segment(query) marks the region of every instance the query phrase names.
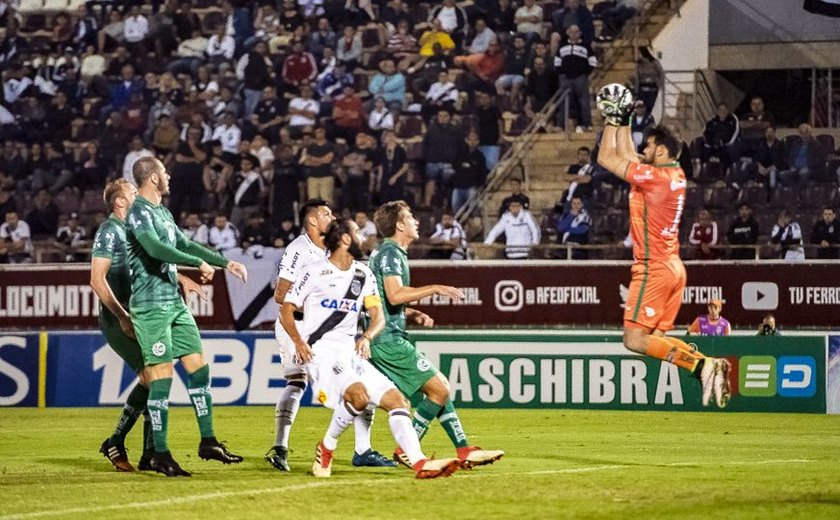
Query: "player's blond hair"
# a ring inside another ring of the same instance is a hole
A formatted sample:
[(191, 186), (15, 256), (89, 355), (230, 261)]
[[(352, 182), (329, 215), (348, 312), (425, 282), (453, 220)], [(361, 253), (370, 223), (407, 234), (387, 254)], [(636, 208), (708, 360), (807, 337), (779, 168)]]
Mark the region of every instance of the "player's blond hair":
[(125, 192), (131, 184), (131, 182), (124, 178), (118, 178), (108, 183), (105, 188), (103, 194), (103, 200), (107, 208), (112, 211), (117, 198)]
[(405, 201), (399, 200), (388, 202), (380, 206), (376, 211), (373, 218), (374, 222), (377, 227), (379, 232), (383, 237), (388, 238), (393, 237), (396, 233), (396, 227), (402, 217), (403, 210), (410, 210), (409, 206)]

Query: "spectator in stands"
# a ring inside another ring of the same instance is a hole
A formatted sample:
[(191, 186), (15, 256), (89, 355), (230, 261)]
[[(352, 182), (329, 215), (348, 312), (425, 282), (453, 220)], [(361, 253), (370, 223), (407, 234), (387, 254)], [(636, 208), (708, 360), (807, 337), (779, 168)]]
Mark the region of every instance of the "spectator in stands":
[(466, 49), (468, 54), (477, 54), (485, 52), (488, 48), (491, 41), (496, 41), (497, 37), (494, 31), (490, 28), (489, 28), (485, 19), (480, 17), (475, 20), (474, 27), (474, 34)]
[[(506, 53), (504, 60), (503, 74), (495, 81), (496, 92), (499, 96), (503, 96), (507, 94), (508, 90), (511, 103), (514, 111), (519, 111), (521, 108), (519, 94), (520, 90), (525, 83), (525, 71), (529, 56), (529, 52), (526, 46), (525, 36), (518, 34), (514, 37), (514, 42), (513, 49)], [(525, 0), (533, 5), (534, 0)]]
[(5, 221), (0, 227), (0, 263), (31, 263), (33, 248), (30, 229), (26, 221), (20, 220), (16, 211), (7, 211), (5, 214)]
[(430, 86), (425, 98), (422, 110), (426, 123), (442, 109), (449, 111), (450, 113), (455, 111), (455, 105), (458, 100), (459, 94), (458, 90), (447, 71), (441, 71), (438, 75), (437, 81)]
[(210, 228), (208, 238), (208, 245), (212, 248), (221, 253), (227, 250), (238, 247), (238, 231), (227, 219), (225, 215), (221, 214), (215, 217), (214, 221), (214, 225)]
[(454, 166), (455, 174), (452, 178), (452, 186), (451, 207), (453, 213), (457, 213), (466, 202), (475, 195), (484, 184), (486, 180), (488, 172), (484, 156), (478, 148), (479, 142), (479, 134), (475, 131), (470, 131), (461, 147), (457, 160)]
[(359, 133), (355, 137), (353, 145), (343, 159), (341, 165), (342, 189), (341, 193), (342, 207), (353, 212), (366, 210), (368, 206), (367, 196), (371, 182), (371, 172), (373, 165), (375, 151), (375, 140), (369, 135), (365, 133)]
[(525, 94), (526, 98), (525, 113), (532, 118), (542, 110), (555, 93), (557, 89), (557, 75), (550, 72), (543, 57), (538, 56), (534, 58), (532, 70), (527, 74)]
[(250, 48), (259, 40), (264, 40), (268, 42), (270, 53), (276, 53), (271, 49), (280, 45), (279, 38), (283, 31), (282, 23), (273, 3), (269, 2), (265, 2), (257, 6), (254, 23), (255, 34), (246, 40), (244, 45), (246, 50)]
[(840, 224), (840, 219), (838, 219), (833, 208), (828, 206), (823, 209), (822, 218), (815, 223), (812, 230), (811, 239), (811, 243), (817, 245), (817, 258), (822, 259), (840, 259)]
[(356, 139), (356, 135), (361, 131), (364, 124), (363, 104), (352, 83), (343, 87), (343, 94), (338, 97), (335, 102), (332, 113), (334, 125), (333, 130), (334, 137), (340, 137), (344, 139), (346, 143), (353, 143)]
[(13, 195), (13, 189), (8, 186), (0, 186), (0, 214), (5, 215), (12, 212), (16, 212), (17, 205), (15, 200), (12, 195)]
[(121, 79), (114, 84), (110, 90), (110, 104), (103, 108), (101, 120), (104, 120), (111, 112), (120, 110), (128, 104), (131, 98), (132, 94), (143, 94), (144, 88), (143, 80), (135, 74), (135, 68), (130, 64), (126, 64), (121, 71)]
[(332, 144), (327, 141), (325, 131), (321, 126), (314, 130), (315, 142), (307, 146), (300, 160), (300, 164), (308, 168), (306, 176), (307, 186), (307, 199), (320, 198), (332, 204), (334, 193), (334, 178), (331, 165), (335, 158), (335, 154)]
[(187, 40), (194, 36), (194, 33), (202, 31), (202, 25), (201, 20), (197, 14), (192, 11), (192, 5), (191, 0), (181, 0), (180, 7), (174, 17), (174, 23), (177, 39), (181, 41)]
[[(433, 20), (429, 29), (422, 34), (419, 40), (419, 55), (421, 58), (426, 57), (430, 57), (436, 54), (435, 47), (439, 47), (442, 54), (449, 54), (450, 51), (456, 48), (456, 44), (448, 33), (442, 29), (441, 24), (439, 20)], [(412, 73), (411, 68), (408, 73)]]
[(209, 238), (209, 228), (200, 219), (198, 213), (192, 212), (186, 215), (181, 228), (182, 233), (190, 240), (200, 244), (207, 245)]
[(335, 49), (337, 44), (338, 38), (336, 34), (332, 29), (329, 20), (323, 17), (318, 19), (317, 30), (313, 32), (308, 38), (306, 48), (310, 54), (319, 59), (322, 57), (325, 48)]
[(212, 135), (211, 140), (220, 142), (224, 152), (233, 155), (238, 153), (242, 135), (241, 129), (236, 123), (237, 119), (235, 114), (228, 112), (223, 117), (223, 123), (218, 125), (214, 130)]
[[(276, 143), (279, 138), (279, 130), (284, 122), (287, 120), (286, 114), (287, 110), (291, 116), (291, 102), (288, 110), (283, 101), (278, 98), (276, 87), (272, 85), (266, 85), (262, 91), (262, 98), (255, 106), (249, 120), (255, 126), (258, 133), (267, 139), (271, 143)], [(306, 107), (310, 108), (305, 114), (309, 114), (313, 108), (317, 116), (318, 107), (309, 107), (308, 103), (300, 101), (296, 99), (292, 101), (295, 103), (295, 110), (301, 110)], [(313, 124), (314, 119), (305, 119), (309, 124)], [(295, 126), (302, 122), (300, 119), (295, 119)]]
[[(569, 111), (576, 124), (575, 132), (591, 131), (591, 116), (589, 82), (589, 75), (597, 64), (597, 59), (589, 45), (585, 44), (581, 38), (581, 31), (575, 24), (567, 29), (567, 41), (560, 46), (554, 59), (554, 64), (559, 76), (559, 90), (569, 92)], [(564, 110), (558, 110), (559, 126), (565, 129), (567, 123)]]
[(649, 112), (644, 102), (640, 100), (636, 100), (634, 104), (634, 110), (631, 116), (631, 130), (633, 142), (638, 152), (642, 153), (646, 131), (655, 125), (655, 119)]
[[(730, 245), (739, 246), (755, 245), (758, 243), (759, 231), (759, 226), (752, 214), (752, 209), (748, 203), (741, 203), (738, 208), (738, 215), (732, 222), (727, 232), (727, 240)], [(749, 260), (757, 258), (756, 251), (751, 248), (733, 248), (730, 252), (729, 258), (735, 260)]]
[(448, 71), (453, 68), (453, 59), (443, 49), (440, 44), (435, 44), (431, 56), (423, 56), (413, 65), (407, 69), (406, 74), (415, 74), (411, 84), (414, 92), (419, 93), (424, 96), (430, 85), (437, 79), (438, 75), (441, 71)]
[(76, 116), (74, 109), (69, 105), (67, 95), (61, 90), (57, 91), (47, 112), (45, 120), (49, 133), (50, 141), (59, 143), (71, 138), (72, 124)]
[(563, 208), (571, 201), (573, 197), (578, 197), (584, 202), (591, 198), (593, 190), (592, 176), (591, 151), (587, 146), (578, 147), (577, 154), (577, 163), (569, 165), (566, 171), (567, 176), (571, 176), (572, 179), (568, 188), (561, 199), (561, 204)]
[(468, 24), (467, 13), (456, 4), (455, 0), (443, 0), (442, 4), (432, 10), (429, 16), (429, 22), (439, 22), (441, 30), (449, 34), (455, 42), (456, 46), (460, 47), (464, 37)]
[(274, 247), (281, 248), (285, 247), (296, 238), (300, 235), (300, 229), (294, 225), (292, 218), (284, 218), (281, 223), (274, 239)]
[(300, 95), (292, 99), (289, 103), (288, 109), (289, 119), (288, 125), (293, 135), (297, 135), (315, 126), (320, 109), (320, 103), (313, 98), (313, 88), (307, 84), (301, 86)]
[(497, 4), (494, 9), (489, 10), (490, 19), (489, 26), (499, 33), (508, 34), (512, 34), (517, 30), (514, 22), (515, 18), (515, 10), (511, 0), (498, 0)]
[(552, 55), (556, 54), (562, 40), (567, 33), (567, 31), (573, 24), (581, 29), (581, 35), (584, 45), (591, 45), (595, 38), (593, 17), (584, 0), (565, 0), (563, 8), (557, 9), (552, 13), (552, 22), (553, 32), (551, 36), (551, 43), (550, 50)]
[(608, 42), (614, 40), (622, 30), (626, 22), (638, 13), (640, 0), (611, 0), (604, 3), (609, 5), (600, 10), (600, 14), (602, 22), (602, 29), (601, 34), (597, 37), (597, 41), (602, 42)]
[(152, 142), (153, 147), (157, 153), (167, 155), (175, 151), (180, 141), (180, 133), (174, 123), (174, 119), (169, 115), (164, 113), (159, 116), (158, 121), (153, 133)]
[(313, 55), (308, 52), (304, 52), (302, 44), (298, 42), (293, 44), (291, 53), (284, 60), (281, 74), (283, 81), (288, 87), (291, 92), (299, 92), (304, 85), (309, 85), (315, 78), (318, 72), (317, 63)]
[[(251, 142), (246, 152), (252, 154), (258, 161), (257, 168), (264, 179), (270, 179), (273, 173), (275, 157), (274, 153), (268, 145), (267, 141), (263, 136), (258, 134)], [(242, 145), (240, 149), (245, 148)], [(248, 144), (243, 142), (243, 145)]]
[(378, 137), (381, 137), (382, 133), (387, 130), (393, 130), (395, 127), (395, 118), (393, 113), (388, 108), (384, 98), (378, 95), (375, 99), (373, 110), (369, 114), (367, 122), (369, 129), (375, 133)]
[(724, 170), (729, 167), (733, 159), (730, 152), (732, 147), (739, 135), (739, 122), (737, 117), (730, 112), (726, 103), (718, 103), (716, 115), (706, 123), (703, 134), (704, 140), (702, 148), (699, 153), (699, 159), (704, 165), (713, 158), (723, 165)]
[(183, 38), (178, 46), (175, 54), (178, 58), (170, 62), (167, 66), (167, 71), (171, 72), (174, 74), (191, 73), (204, 61), (205, 53), (209, 45), (209, 39), (202, 35), (200, 29), (195, 29), (188, 38)]
[(79, 155), (79, 159), (76, 164), (78, 174), (75, 179), (75, 185), (80, 191), (101, 189), (104, 185), (106, 179), (109, 175), (109, 171), (100, 152), (100, 148), (99, 144), (96, 140), (92, 140), (85, 143), (83, 149)]
[(720, 257), (719, 251), (716, 247), (719, 243), (718, 225), (713, 219), (710, 211), (706, 208), (701, 208), (698, 214), (698, 220), (693, 223), (689, 235), (689, 243), (696, 246), (695, 259), (708, 260), (716, 259)]
[(405, 101), (405, 95), (406, 85), (405, 76), (401, 73), (396, 71), (394, 60), (386, 58), (379, 63), (380, 72), (373, 76), (368, 86), (369, 93), (375, 98), (381, 96), (386, 102), (390, 110), (394, 113), (399, 113)]
[[(72, 41), (76, 48), (76, 52), (82, 52), (89, 46), (96, 46), (98, 38), (97, 32), (99, 24), (90, 9), (84, 5), (80, 5), (76, 15), (76, 21), (73, 30), (73, 34)], [(13, 28), (10, 24), (9, 29), (17, 29), (16, 24)], [(125, 39), (125, 31), (122, 38)]]
[(271, 206), (272, 225), (277, 226), (285, 219), (294, 217), (294, 206), (299, 197), (298, 185), (301, 180), (299, 167), (293, 150), (290, 145), (279, 145), (277, 158), (273, 173), (269, 178), (271, 185), (270, 208)]
[(53, 200), (52, 196), (48, 190), (43, 188), (38, 190), (33, 199), (34, 208), (26, 215), (25, 220), (29, 225), (31, 234), (35, 238), (45, 238), (51, 236), (55, 236), (58, 226), (59, 210)]
[(527, 41), (529, 47), (535, 41), (541, 38), (543, 17), (543, 10), (541, 6), (536, 4), (536, 0), (524, 0), (524, 4), (516, 10), (514, 19), (518, 35), (522, 35)]
[(33, 189), (46, 188), (52, 194), (58, 193), (74, 180), (75, 174), (73, 170), (73, 166), (64, 154), (55, 146), (51, 142), (46, 142), (43, 147), (45, 153), (48, 169), (41, 170), (42, 176), (36, 175), (33, 179)]
[[(579, 196), (573, 195), (567, 208), (557, 222), (556, 227), (558, 244), (567, 244), (571, 243), (580, 244), (589, 244), (589, 235), (592, 225), (592, 221), (590, 215), (584, 207), (583, 199)], [(571, 254), (571, 259), (588, 259), (589, 254), (587, 250), (579, 249), (572, 249)], [(568, 258), (566, 250), (558, 250), (556, 256), (560, 258)]]
[(350, 85), (354, 85), (354, 78), (352, 73), (348, 71), (348, 66), (342, 62), (337, 62), (333, 70), (322, 76), (319, 80), (317, 86), (317, 93), (322, 103), (329, 103), (342, 94), (344, 87)]
[(352, 72), (361, 62), (363, 50), (362, 37), (360, 32), (357, 32), (355, 27), (349, 25), (344, 27), (342, 37), (338, 40), (336, 48), (336, 56), (339, 61), (345, 63), (348, 70)]
[[(240, 58), (236, 66), (236, 78), (242, 82), (242, 90), (244, 99), (243, 110), (243, 116), (247, 118), (251, 116), (261, 98), (263, 89), (273, 85), (275, 76), (273, 65), (269, 56), (267, 44), (262, 41), (258, 41), (251, 50)], [(313, 58), (310, 64), (311, 55), (305, 55), (299, 43), (295, 45), (296, 53), (288, 56), (284, 62), (282, 76), (286, 84), (296, 88), (301, 81), (311, 81), (316, 70)], [(311, 74), (304, 74), (308, 63), (311, 67)]]
[(365, 211), (357, 211), (354, 216), (354, 220), (358, 227), (358, 234), (360, 241), (363, 245), (363, 249), (367, 249), (372, 244), (367, 241), (375, 241), (378, 233), (376, 226), (370, 219)]
[(445, 189), (455, 172), (454, 165), (457, 159), (462, 140), (460, 130), (451, 123), (451, 116), (448, 110), (442, 109), (437, 112), (436, 120), (430, 125), (429, 130), (423, 137), (423, 158), (426, 164), (425, 168), (423, 200), (423, 207), (431, 208), (433, 199), (438, 188)]
[(779, 178), (781, 183), (788, 186), (794, 186), (804, 189), (809, 179), (818, 179), (824, 175), (826, 166), (826, 153), (819, 142), (813, 137), (811, 125), (801, 124), (798, 128), (799, 139), (790, 148), (788, 156), (788, 169), (781, 172)]
[(465, 80), (465, 84), (468, 88), (470, 93), (480, 90), (491, 92), (495, 90), (495, 83), (501, 75), (504, 69), (504, 63), (505, 55), (498, 41), (494, 41), (490, 43), (486, 52), (479, 54), (464, 56), (456, 56), (453, 60), (454, 64), (465, 67), (469, 72)]
[(255, 212), (259, 212), (261, 200), (266, 193), (264, 180), (259, 171), (259, 160), (251, 154), (247, 153), (240, 156), (239, 163), (239, 171), (232, 177), (231, 186), (233, 194), (233, 204), (230, 221), (238, 229), (244, 229), (246, 219)]
[(122, 177), (128, 180), (134, 184), (136, 184), (133, 174), (133, 167), (137, 160), (144, 157), (154, 157), (154, 153), (146, 148), (144, 143), (142, 137), (138, 135), (134, 135), (131, 140), (129, 153), (125, 157), (122, 169)]
[(768, 313), (763, 317), (762, 322), (759, 326), (758, 331), (758, 336), (770, 336), (781, 335), (777, 327), (776, 319), (772, 313)]
[(396, 29), (387, 40), (386, 50), (397, 62), (397, 70), (404, 71), (419, 59), (419, 45), (417, 40), (411, 33), (409, 29), (409, 23), (406, 19), (401, 19), (396, 26)]
[(69, 214), (66, 224), (58, 229), (55, 236), (55, 244), (65, 253), (65, 262), (82, 262), (88, 259), (88, 252), (78, 251), (78, 249), (89, 246), (88, 236), (86, 229), (80, 225), (78, 212)]
[(722, 305), (722, 301), (718, 299), (713, 299), (707, 304), (708, 314), (699, 316), (692, 322), (687, 331), (687, 335), (716, 336), (729, 336), (731, 333), (731, 327), (728, 321), (721, 316)]
[(246, 225), (240, 235), (240, 246), (244, 253), (252, 254), (258, 259), (262, 257), (264, 248), (272, 245), (269, 229), (265, 219), (260, 212), (256, 211), (249, 215)]
[(774, 246), (774, 250), (779, 253), (781, 258), (789, 262), (794, 262), (801, 261), (805, 259), (801, 229), (799, 224), (793, 220), (792, 216), (789, 210), (785, 209), (780, 212), (778, 219), (771, 232), (770, 243)]
[(430, 248), (428, 256), (431, 259), (465, 260), (467, 257), (467, 250), (468, 244), (465, 231), (459, 222), (454, 219), (453, 212), (445, 211), (442, 216), (440, 222), (435, 224), (435, 229), (428, 242), (434, 247)]
[(765, 109), (763, 99), (759, 96), (753, 96), (750, 101), (750, 111), (740, 118), (740, 140), (737, 144), (738, 151), (736, 159), (740, 157), (753, 157), (760, 141), (764, 139), (766, 127), (774, 125), (774, 118), (772, 114)]
[(376, 161), (376, 179), (374, 183), (374, 197), (376, 204), (380, 205), (390, 201), (401, 200), (405, 199), (405, 182), (409, 167), (405, 149), (397, 141), (394, 130), (385, 130), (382, 135), (382, 145), (379, 149)]
[(201, 141), (202, 131), (198, 128), (192, 127), (187, 130), (186, 140), (180, 143), (176, 151), (173, 165), (170, 171), (171, 178), (170, 183), (170, 197), (169, 208), (175, 219), (180, 219), (182, 211), (193, 212), (199, 212), (203, 190), (203, 164), (207, 157)]
[(224, 211), (228, 208), (229, 194), (229, 186), (234, 172), (233, 161), (222, 149), (222, 145), (220, 141), (212, 141), (209, 145), (209, 152), (202, 171), (202, 184), (210, 202), (210, 206), (217, 211)]
[(522, 204), (518, 201), (511, 201), (508, 207), (508, 211), (503, 214), (487, 235), (484, 241), (485, 245), (491, 245), (503, 232), (505, 236), (505, 257), (509, 259), (527, 259), (531, 253), (531, 247), (539, 244), (541, 236), (539, 228), (528, 210), (523, 208)]
[(636, 98), (644, 102), (649, 112), (653, 112), (660, 88), (664, 87), (665, 74), (661, 64), (653, 54), (652, 50), (647, 46), (637, 46), (636, 73), (633, 79), (635, 90)]
[(511, 189), (511, 194), (502, 201), (499, 212), (500, 217), (506, 212), (510, 211), (510, 204), (517, 201), (524, 210), (529, 210), (530, 204), (530, 198), (521, 191), (522, 181), (516, 178), (512, 178), (509, 182)]
[(227, 27), (224, 25), (219, 25), (215, 30), (213, 35), (209, 39), (205, 52), (207, 65), (213, 70), (222, 74), (229, 69), (231, 60), (233, 59), (236, 45), (233, 37), (227, 33)]
[(145, 40), (149, 34), (149, 23), (146, 17), (140, 11), (140, 7), (137, 3), (130, 7), (128, 14), (124, 20), (124, 38), (127, 48), (132, 55), (145, 60), (147, 49)]
[(776, 138), (776, 129), (771, 124), (765, 131), (765, 137), (759, 144), (755, 154), (755, 161), (748, 163), (750, 167), (746, 172), (741, 168), (735, 170), (741, 174), (732, 185), (737, 186), (749, 180), (755, 180), (768, 187), (768, 199), (777, 185), (779, 173), (787, 169), (787, 159), (783, 143)]

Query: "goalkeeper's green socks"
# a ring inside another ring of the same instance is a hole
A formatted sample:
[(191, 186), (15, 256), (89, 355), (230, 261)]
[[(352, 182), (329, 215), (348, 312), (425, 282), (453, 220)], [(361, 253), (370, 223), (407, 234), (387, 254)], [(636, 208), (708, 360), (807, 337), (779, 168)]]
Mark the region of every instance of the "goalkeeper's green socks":
[(149, 389), (138, 382), (131, 391), (123, 408), (116, 427), (110, 439), (111, 443), (120, 446), (124, 445), (125, 438), (145, 409), (149, 394)]
[(149, 395), (147, 403), (147, 409), (151, 418), (152, 430), (152, 435), (156, 452), (163, 453), (168, 451), (167, 439), (168, 427), (169, 401), (169, 395), (172, 383), (172, 377), (158, 379), (149, 383)]
[(201, 438), (207, 438), (214, 437), (212, 414), (212, 397), (210, 391), (210, 374), (209, 365), (205, 365), (188, 376), (187, 387), (189, 396), (193, 406), (199, 427)]
[(468, 444), (465, 432), (454, 406), (451, 401), (449, 401), (439, 410), (438, 418), (445, 431), (456, 448), (466, 447)]

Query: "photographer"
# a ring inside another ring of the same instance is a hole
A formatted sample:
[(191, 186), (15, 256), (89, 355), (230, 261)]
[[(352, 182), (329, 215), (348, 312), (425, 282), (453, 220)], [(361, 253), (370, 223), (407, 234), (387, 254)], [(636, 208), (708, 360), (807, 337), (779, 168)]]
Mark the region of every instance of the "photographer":
[(772, 336), (781, 335), (780, 331), (777, 329), (776, 322), (774, 315), (768, 312), (764, 317), (759, 327), (757, 336)]

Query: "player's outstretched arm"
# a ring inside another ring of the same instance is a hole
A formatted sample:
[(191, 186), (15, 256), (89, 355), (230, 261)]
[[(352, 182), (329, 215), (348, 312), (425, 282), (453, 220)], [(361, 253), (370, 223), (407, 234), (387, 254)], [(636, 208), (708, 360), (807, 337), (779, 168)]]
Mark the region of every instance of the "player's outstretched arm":
[(400, 305), (419, 300), (423, 298), (437, 294), (447, 296), (454, 300), (460, 300), (465, 297), (462, 291), (455, 287), (437, 284), (419, 287), (404, 286), (400, 277), (396, 275), (385, 277), (383, 281), (385, 296), (391, 305)]
[[(222, 268), (227, 270), (239, 278), (243, 283), (247, 282), (247, 270), (243, 264), (235, 261), (229, 260), (222, 255), (198, 243), (188, 239), (182, 232), (178, 231), (176, 239), (176, 245), (178, 249), (202, 260), (211, 266)], [(203, 277), (207, 279), (208, 277), (202, 268)], [(213, 279), (211, 274), (208, 279)]]
[(430, 316), (416, 309), (410, 308), (405, 309), (406, 318), (408, 321), (424, 327), (430, 327), (434, 326), (434, 319)]
[(177, 276), (179, 284), (181, 285), (182, 293), (185, 301), (189, 301), (191, 294), (197, 294), (200, 299), (207, 302), (208, 297), (201, 285), (185, 275), (179, 273)]
[(91, 263), (91, 274), (90, 285), (103, 304), (119, 321), (121, 328), (126, 335), (131, 338), (135, 338), (133, 327), (128, 311), (122, 306), (115, 296), (107, 280), (106, 276), (110, 268), (112, 261), (110, 258), (98, 257), (93, 257)]

